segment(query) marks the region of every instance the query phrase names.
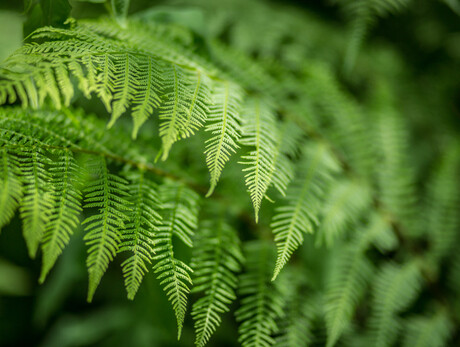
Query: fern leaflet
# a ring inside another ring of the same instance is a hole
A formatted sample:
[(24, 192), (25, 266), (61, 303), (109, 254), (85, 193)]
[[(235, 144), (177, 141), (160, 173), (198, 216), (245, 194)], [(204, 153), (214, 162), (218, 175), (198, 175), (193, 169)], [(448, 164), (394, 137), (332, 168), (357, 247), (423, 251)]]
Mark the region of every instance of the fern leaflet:
[(85, 190), (85, 208), (96, 208), (99, 213), (88, 217), (82, 222), (85, 227), (86, 234), (84, 238), (88, 247), (87, 265), (89, 274), (89, 278), (88, 301), (91, 301), (104, 273), (106, 271), (110, 261), (116, 256), (121, 240), (121, 235), (122, 231), (125, 227), (125, 222), (129, 219), (127, 214), (130, 210), (130, 204), (126, 198), (128, 194), (126, 190), (128, 182), (120, 177), (109, 173), (107, 166), (106, 158), (92, 158), (88, 163), (89, 171), (94, 175), (94, 179)]
[(194, 303), (192, 311), (192, 315), (195, 321), (196, 338), (195, 344), (201, 347), (206, 344), (221, 322), (221, 315), (229, 310), (228, 306), (236, 299), (235, 291), (237, 284), (237, 278), (235, 274), (242, 270), (240, 265), (243, 261), (243, 256), (240, 248), (238, 236), (233, 229), (222, 220), (216, 221), (205, 221), (200, 227), (196, 240), (194, 250), (194, 256), (192, 260), (192, 267), (194, 270), (194, 285), (193, 292), (203, 292), (204, 296)]

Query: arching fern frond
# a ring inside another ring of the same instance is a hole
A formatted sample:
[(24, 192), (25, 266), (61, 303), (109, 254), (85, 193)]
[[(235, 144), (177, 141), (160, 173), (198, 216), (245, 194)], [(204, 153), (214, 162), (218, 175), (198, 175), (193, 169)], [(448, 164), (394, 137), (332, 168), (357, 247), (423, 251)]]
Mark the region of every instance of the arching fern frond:
[(205, 345), (221, 323), (221, 315), (229, 310), (229, 306), (236, 298), (235, 292), (237, 285), (237, 279), (236, 275), (241, 269), (241, 264), (243, 261), (243, 257), (240, 247), (240, 243), (237, 233), (224, 221), (220, 219), (215, 221), (204, 221), (200, 227), (195, 240), (194, 255), (192, 259), (192, 267), (194, 270), (194, 285), (193, 292), (203, 292), (204, 296), (199, 299), (193, 304), (192, 315), (195, 321), (196, 338), (195, 344), (201, 347)]
[(130, 211), (130, 204), (127, 198), (128, 194), (127, 189), (128, 182), (124, 179), (118, 176), (112, 174), (108, 171), (106, 159), (96, 157), (90, 159), (87, 164), (89, 171), (94, 177), (85, 190), (84, 208), (92, 208), (97, 209), (97, 213), (86, 218), (83, 222), (85, 228), (86, 234), (84, 238), (88, 247), (87, 265), (89, 274), (89, 278), (88, 301), (91, 301), (104, 273), (106, 271), (110, 261), (116, 256), (121, 240), (121, 234), (128, 219), (127, 213)]
[[(271, 184), (271, 180), (274, 176), (275, 166), (275, 158), (278, 154), (276, 144), (280, 141), (276, 119), (273, 110), (271, 109), (258, 98), (248, 104), (244, 112), (242, 132), (243, 136), (240, 141), (243, 145), (251, 147), (251, 151), (247, 154), (242, 156), (243, 161), (241, 163), (246, 166), (242, 172), (247, 172), (245, 176), (246, 185), (249, 191), (254, 208), (256, 223), (258, 220), (258, 216), (261, 205), (267, 190)], [(285, 186), (288, 183), (283, 182)]]
[(240, 276), (239, 295), (242, 296), (240, 308), (235, 312), (236, 320), (240, 323), (239, 328), (239, 341), (243, 347), (271, 346), (276, 342), (272, 336), (278, 329), (276, 321), (283, 316), (283, 310), (284, 300), (278, 289), (280, 281), (274, 283), (270, 282), (270, 270), (266, 265), (272, 262), (274, 253), (272, 247), (268, 243), (261, 241), (254, 241), (246, 244), (245, 252), (246, 258), (245, 272)]
[(288, 191), (286, 198), (287, 204), (277, 208), (271, 225), (277, 247), (278, 254), (273, 275), (273, 281), (277, 277), (281, 270), (288, 261), (293, 252), (303, 243), (303, 234), (307, 232), (312, 233), (314, 229), (314, 226), (318, 224), (318, 219), (324, 193), (330, 182), (332, 173), (338, 170), (338, 164), (329, 151), (324, 145), (308, 145), (305, 150), (303, 159), (298, 169), (299, 173), (299, 177), (292, 184)]
[(399, 323), (399, 318), (397, 314), (407, 308), (415, 299), (420, 289), (421, 283), (421, 275), (417, 263), (413, 262), (401, 266), (389, 263), (385, 264), (379, 273), (374, 283), (374, 290), (373, 311), (369, 325), (372, 331), (372, 345), (378, 347), (391, 346), (394, 342), (401, 327)]
[(81, 200), (82, 196), (81, 191), (82, 186), (81, 175), (82, 169), (76, 163), (72, 153), (68, 150), (57, 152), (57, 160), (53, 161), (50, 170), (53, 188), (54, 203), (42, 242), (43, 256), (43, 262), (42, 271), (40, 277), (40, 281), (42, 284), (48, 273), (53, 266), (58, 257), (69, 242), (71, 236), (80, 223), (79, 216), (82, 210), (81, 205)]
[(180, 260), (175, 258), (173, 246), (173, 236), (177, 237), (188, 246), (192, 246), (192, 236), (197, 226), (198, 204), (198, 195), (180, 183), (166, 181), (160, 188), (160, 199), (163, 209), (161, 214), (163, 218), (160, 230), (155, 236), (155, 246), (154, 250), (156, 254), (154, 258), (157, 262), (153, 268), (154, 272), (158, 274), (157, 278), (161, 280), (161, 284), (168, 297), (172, 304), (176, 317), (178, 329), (178, 339), (181, 335), (187, 305), (187, 296), (190, 290), (189, 287), (192, 283), (190, 275), (193, 271), (187, 264)]
[(155, 232), (159, 231), (159, 226), (162, 219), (159, 212), (161, 206), (157, 190), (157, 186), (145, 176), (145, 172), (139, 171), (130, 171), (125, 175), (129, 182), (127, 201), (131, 202), (132, 208), (129, 212), (129, 219), (121, 236), (121, 241), (118, 252), (129, 252), (130, 256), (121, 264), (123, 271), (128, 298), (133, 300), (137, 292), (145, 274), (148, 270), (148, 265), (151, 264), (154, 254), (154, 242)]
[(236, 85), (229, 82), (218, 83), (214, 89), (213, 101), (213, 105), (210, 109), (210, 113), (208, 117), (208, 123), (205, 128), (206, 131), (211, 133), (211, 137), (206, 141), (206, 150), (205, 152), (207, 165), (210, 172), (210, 188), (206, 196), (211, 195), (216, 186), (223, 168), (225, 164), (238, 147), (238, 140), (240, 137), (240, 130), (241, 120), (240, 111), (243, 94), (241, 88)]

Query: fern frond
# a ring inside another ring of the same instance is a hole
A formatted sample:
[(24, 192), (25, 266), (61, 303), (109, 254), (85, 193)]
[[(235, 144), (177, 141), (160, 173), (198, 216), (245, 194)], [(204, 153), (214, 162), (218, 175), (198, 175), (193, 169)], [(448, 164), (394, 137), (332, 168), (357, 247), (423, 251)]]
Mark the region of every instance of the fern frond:
[(154, 254), (154, 242), (155, 232), (159, 231), (159, 225), (162, 219), (159, 212), (161, 206), (156, 185), (146, 177), (144, 172), (139, 171), (135, 172), (131, 171), (125, 175), (129, 182), (129, 186), (127, 190), (128, 195), (127, 199), (131, 204), (133, 208), (129, 212), (129, 222), (127, 222), (121, 236), (121, 242), (119, 246), (118, 252), (130, 252), (131, 256), (121, 264), (125, 280), (125, 286), (127, 291), (128, 299), (133, 300), (139, 288), (145, 274), (148, 270), (147, 264), (151, 264)]
[(207, 165), (210, 172), (210, 188), (206, 196), (211, 195), (217, 185), (220, 175), (225, 164), (229, 159), (232, 153), (235, 153), (238, 146), (238, 140), (240, 137), (240, 127), (241, 123), (240, 108), (243, 95), (243, 91), (236, 85), (229, 82), (218, 83), (214, 90), (213, 101), (213, 105), (210, 109), (210, 113), (208, 116), (208, 123), (205, 128), (206, 131), (211, 133), (211, 137), (206, 141), (206, 148), (205, 152)]
[(171, 182), (167, 181), (159, 187), (160, 199), (163, 208), (162, 213), (163, 220), (159, 232), (155, 236), (154, 260), (157, 262), (153, 268), (154, 272), (158, 274), (157, 278), (161, 280), (161, 284), (169, 299), (173, 307), (176, 317), (178, 329), (178, 339), (180, 339), (187, 306), (187, 296), (190, 290), (189, 287), (192, 283), (190, 275), (193, 271), (189, 266), (180, 260), (176, 259), (173, 248), (173, 236), (177, 236), (182, 242), (191, 247), (192, 245), (192, 236), (197, 226), (198, 204), (198, 195), (180, 183)]
[(337, 251), (331, 265), (331, 272), (328, 279), (326, 293), (325, 313), (326, 325), (328, 333), (327, 338), (327, 346), (330, 347), (334, 346), (351, 321), (355, 309), (358, 303), (361, 299), (368, 283), (373, 273), (373, 267), (371, 263), (364, 254), (365, 249), (362, 245), (354, 243), (345, 248)]
[(271, 224), (273, 234), (275, 235), (275, 239), (278, 254), (272, 280), (276, 279), (281, 270), (288, 261), (293, 252), (303, 243), (303, 233), (313, 233), (314, 226), (318, 224), (318, 215), (320, 211), (323, 195), (331, 180), (331, 174), (338, 169), (338, 164), (324, 145), (310, 145), (305, 149), (304, 157), (299, 168), (299, 173), (300, 177), (294, 181), (288, 191), (286, 198), (287, 204), (277, 208)]
[(274, 253), (270, 244), (262, 241), (253, 241), (245, 245), (246, 264), (244, 273), (240, 276), (239, 295), (242, 296), (240, 308), (235, 312), (236, 320), (240, 323), (238, 331), (239, 333), (239, 342), (244, 347), (267, 346), (272, 346), (275, 342), (272, 335), (278, 331), (277, 320), (283, 317), (283, 311), (284, 299), (278, 288), (280, 280), (275, 283), (270, 282), (270, 270), (266, 265), (272, 261)]
[(18, 176), (19, 170), (19, 163), (15, 156), (9, 153), (6, 147), (2, 147), (0, 150), (0, 204), (0, 232), (2, 227), (9, 223), (20, 203), (23, 194), (21, 181)]
[(430, 245), (429, 255), (435, 263), (449, 255), (455, 246), (455, 241), (458, 240), (458, 232), (460, 225), (460, 212), (459, 208), (460, 198), (460, 186), (458, 180), (460, 172), (460, 146), (454, 142), (446, 151), (442, 156), (440, 165), (436, 169), (428, 187), (428, 193), (426, 211), (425, 227)]
[(417, 264), (413, 262), (401, 266), (389, 263), (385, 264), (379, 273), (374, 283), (373, 311), (369, 325), (372, 331), (372, 345), (378, 347), (391, 346), (396, 338), (400, 327), (398, 314), (407, 308), (416, 298), (421, 286), (421, 275)]
[(297, 153), (300, 140), (302, 135), (302, 131), (295, 123), (289, 122), (285, 122), (280, 129), (276, 144), (275, 157), (274, 155), (272, 170), (269, 174), (269, 180), (274, 188), (275, 187), (282, 196), (285, 197), (285, 193), (288, 185), (294, 176), (293, 162), (288, 157), (294, 157)]
[(160, 134), (163, 144), (163, 151), (162, 160), (166, 159), (173, 143), (177, 141), (180, 137), (187, 137), (193, 134), (199, 128), (203, 125), (207, 118), (209, 100), (208, 99), (209, 90), (207, 89), (205, 77), (199, 70), (194, 76), (191, 72), (187, 71), (176, 65), (172, 65), (171, 69), (167, 70), (164, 79), (164, 88), (166, 92), (165, 96), (166, 100), (160, 108)]
[(21, 149), (17, 160), (20, 164), (21, 170), (21, 176), (24, 186), (24, 196), (19, 209), (21, 217), (23, 221), (23, 232), (27, 245), (30, 257), (34, 258), (36, 254), (38, 247), (46, 230), (46, 226), (50, 219), (50, 214), (53, 209), (54, 203), (53, 187), (51, 185), (51, 180), (50, 173), (45, 167), (51, 163), (43, 150), (39, 147), (30, 147)]
[(71, 152), (68, 149), (57, 153), (57, 160), (53, 161), (52, 165), (49, 170), (52, 180), (54, 200), (54, 205), (50, 214), (50, 219), (46, 226), (46, 230), (42, 241), (43, 259), (42, 269), (39, 281), (43, 283), (48, 273), (54, 265), (55, 262), (69, 241), (71, 236), (80, 223), (79, 216), (82, 210), (81, 205), (81, 201), (82, 195), (80, 190), (82, 186), (81, 177), (81, 169), (76, 163)]
[(231, 227), (222, 220), (215, 221), (205, 221), (200, 227), (195, 240), (194, 251), (194, 255), (192, 259), (192, 267), (194, 270), (194, 285), (193, 292), (203, 292), (204, 296), (199, 299), (193, 304), (192, 315), (195, 321), (195, 325), (196, 335), (195, 344), (200, 347), (205, 346), (214, 332), (221, 323), (221, 319), (220, 315), (229, 311), (229, 305), (236, 299), (235, 290), (237, 286), (237, 279), (236, 275), (241, 269), (241, 264), (243, 261), (243, 257), (240, 247), (240, 242), (237, 234)]
[(96, 157), (90, 159), (87, 165), (94, 178), (85, 189), (84, 208), (96, 208), (98, 213), (88, 217), (83, 222), (86, 234), (84, 238), (88, 247), (87, 265), (89, 274), (89, 278), (88, 301), (91, 301), (104, 273), (106, 271), (110, 261), (116, 256), (121, 240), (121, 232), (125, 228), (125, 224), (128, 220), (127, 214), (130, 210), (130, 204), (127, 199), (128, 194), (127, 189), (128, 182), (120, 177), (109, 173), (105, 157), (101, 158)]
[[(259, 99), (255, 99), (246, 106), (245, 114), (243, 117), (242, 135), (241, 144), (255, 148), (246, 155), (242, 156), (242, 164), (248, 166), (242, 170), (246, 172), (245, 181), (249, 191), (254, 208), (256, 224), (258, 220), (259, 211), (267, 190), (271, 184), (271, 180), (274, 176), (276, 151), (276, 144), (280, 142), (276, 119), (273, 111)], [(285, 186), (288, 183), (283, 182)]]
[(454, 325), (447, 315), (447, 311), (441, 310), (430, 317), (424, 316), (416, 316), (409, 319), (405, 325), (405, 332), (403, 347), (440, 347), (447, 346), (447, 343), (452, 334)]
[(282, 287), (286, 298), (286, 304), (284, 308), (285, 315), (279, 323), (279, 334), (276, 338), (275, 346), (284, 347), (307, 346), (312, 343), (314, 338), (312, 329), (314, 320), (319, 314), (319, 309), (322, 303), (322, 298), (316, 295), (306, 286), (309, 280), (307, 276), (298, 276), (299, 273), (304, 273), (304, 268), (300, 267), (294, 267), (282, 273), (283, 279), (286, 285)]
[(372, 200), (371, 188), (363, 182), (357, 181), (350, 181), (346, 180), (337, 182), (331, 189), (326, 203), (322, 211), (322, 216), (317, 236), (317, 240), (320, 245), (323, 241), (328, 246), (332, 246), (333, 242), (338, 238), (342, 236), (348, 227), (352, 225), (360, 218), (363, 212), (369, 210)]

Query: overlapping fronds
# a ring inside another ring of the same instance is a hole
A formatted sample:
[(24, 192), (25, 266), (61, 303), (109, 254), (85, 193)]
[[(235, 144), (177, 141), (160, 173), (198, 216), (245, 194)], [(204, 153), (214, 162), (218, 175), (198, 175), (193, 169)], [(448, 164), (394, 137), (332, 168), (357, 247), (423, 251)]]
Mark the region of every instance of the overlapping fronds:
[(105, 273), (110, 262), (115, 257), (121, 242), (121, 232), (125, 229), (128, 218), (128, 214), (131, 210), (130, 204), (127, 199), (128, 193), (127, 189), (128, 183), (125, 179), (110, 173), (108, 170), (106, 159), (96, 157), (89, 160), (86, 164), (90, 173), (95, 177), (85, 189), (84, 207), (96, 209), (98, 213), (92, 215), (86, 218), (83, 222), (86, 234), (84, 238), (88, 247), (87, 265), (89, 274), (89, 278), (88, 301), (91, 301), (104, 273)]
[(393, 344), (401, 327), (400, 323), (400, 319), (397, 315), (411, 304), (417, 296), (421, 286), (421, 274), (416, 262), (400, 265), (386, 263), (378, 274), (374, 283), (373, 311), (370, 322), (370, 327), (372, 331), (372, 345), (377, 347), (390, 346)]
[(239, 342), (243, 347), (270, 346), (274, 345), (275, 341), (272, 335), (277, 332), (278, 328), (276, 321), (283, 316), (283, 311), (284, 299), (279, 290), (280, 281), (273, 283), (270, 282), (271, 271), (266, 265), (272, 261), (274, 253), (272, 248), (269, 244), (262, 241), (254, 241), (251, 243), (246, 243), (245, 254), (246, 258), (245, 271), (240, 277), (239, 293), (242, 297), (241, 301), (241, 305), (235, 313), (236, 319), (239, 323)]
[(155, 246), (153, 251), (157, 254), (153, 257), (156, 262), (153, 269), (157, 276), (172, 305), (176, 316), (178, 328), (178, 339), (181, 335), (187, 305), (187, 296), (190, 290), (189, 287), (192, 283), (191, 274), (193, 271), (187, 264), (175, 257), (173, 246), (173, 236), (175, 236), (188, 246), (192, 247), (192, 237), (194, 232), (197, 227), (198, 203), (198, 195), (182, 184), (174, 182), (167, 182), (160, 187), (159, 194), (162, 205), (162, 223), (159, 228), (159, 232), (155, 236), (154, 240)]
[(287, 203), (283, 206), (278, 207), (272, 221), (271, 225), (277, 246), (277, 258), (273, 278), (274, 280), (288, 261), (293, 252), (303, 243), (303, 234), (307, 232), (312, 233), (319, 220), (319, 215), (322, 204), (325, 191), (328, 187), (332, 178), (332, 174), (338, 170), (338, 164), (332, 156), (327, 147), (323, 145), (310, 144), (304, 149), (303, 158), (298, 169), (299, 173), (298, 179), (294, 181), (288, 191), (286, 198)]
[(136, 294), (146, 272), (153, 259), (155, 242), (154, 241), (155, 233), (159, 231), (159, 227), (162, 218), (159, 213), (161, 205), (157, 191), (157, 185), (145, 176), (145, 172), (140, 171), (138, 172), (128, 172), (126, 175), (130, 183), (128, 190), (128, 195), (127, 200), (131, 202), (132, 207), (129, 213), (129, 222), (125, 224), (125, 229), (121, 237), (121, 242), (119, 248), (119, 252), (129, 252), (130, 256), (121, 264), (125, 278), (125, 282), (128, 298), (132, 300)]
[(45, 155), (44, 150), (38, 147), (37, 148), (29, 147), (21, 150), (17, 159), (21, 167), (21, 176), (24, 186), (24, 197), (19, 209), (21, 217), (23, 221), (23, 233), (28, 247), (29, 255), (35, 257), (37, 251), (41, 240), (46, 230), (46, 226), (50, 219), (50, 214), (53, 208), (55, 202), (53, 192), (54, 188), (51, 184), (51, 178), (50, 173), (45, 167), (50, 164), (49, 158)]
[(221, 220), (215, 221), (206, 221), (201, 224), (195, 239), (194, 255), (192, 259), (192, 267), (194, 270), (194, 285), (193, 292), (201, 292), (205, 295), (193, 304), (192, 315), (195, 321), (196, 338), (195, 343), (198, 346), (204, 346), (221, 323), (221, 315), (229, 310), (229, 306), (236, 298), (235, 291), (238, 283), (236, 275), (241, 269), (241, 264), (243, 261), (243, 257), (240, 247), (240, 242), (234, 229), (229, 226), (225, 221)]
[(43, 258), (43, 264), (40, 282), (44, 281), (48, 273), (53, 266), (56, 260), (68, 243), (71, 236), (80, 223), (79, 216), (82, 210), (81, 205), (82, 196), (81, 191), (82, 183), (81, 179), (82, 173), (82, 168), (78, 166), (71, 152), (67, 148), (57, 155), (57, 160), (52, 163), (52, 167), (49, 170), (51, 174), (51, 182), (53, 187), (54, 203), (51, 213), (49, 222), (46, 227), (45, 233), (42, 240)]
[[(192, 135), (205, 122), (210, 96), (210, 83), (199, 64), (182, 53), (180, 48), (172, 45), (165, 45), (161, 33), (141, 26), (135, 22), (124, 30), (107, 20), (96, 22), (73, 23), (71, 29), (44, 28), (37, 31), (31, 36), (32, 40), (47, 39), (44, 43), (26, 45), (9, 58), (3, 67), (0, 84), (0, 103), (14, 102), (18, 97), (24, 106), (36, 107), (43, 104), (48, 96), (59, 109), (63, 105), (69, 105), (75, 93), (72, 76), (78, 81), (78, 88), (88, 97), (93, 93), (97, 94), (111, 115), (109, 127), (113, 125), (119, 117), (131, 107), (134, 121), (133, 136), (135, 138), (140, 127), (156, 109), (160, 107), (160, 118), (164, 120), (160, 132), (164, 145), (163, 158), (167, 157), (170, 147), (178, 138)], [(157, 40), (151, 38), (152, 33)]]

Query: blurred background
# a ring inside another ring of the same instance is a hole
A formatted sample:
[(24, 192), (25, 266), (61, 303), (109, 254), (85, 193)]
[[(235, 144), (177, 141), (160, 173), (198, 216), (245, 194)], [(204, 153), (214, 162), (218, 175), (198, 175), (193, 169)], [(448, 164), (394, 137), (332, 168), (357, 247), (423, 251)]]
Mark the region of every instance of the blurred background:
[[(402, 106), (411, 120), (411, 135), (416, 141), (412, 152), (419, 156), (436, 157), (440, 136), (447, 133), (457, 137), (460, 127), (460, 2), (453, 0), (434, 0), (400, 1), (407, 4), (392, 13), (382, 14), (367, 24), (363, 33), (355, 33), (358, 38), (348, 35), (353, 24), (352, 11), (347, 10), (347, 1), (320, 0), (302, 1), (297, 0), (261, 1), (242, 0), (172, 1), (131, 0), (130, 14), (149, 17), (157, 21), (175, 23), (191, 30), (196, 50), (205, 50), (207, 40), (218, 39), (269, 65), (273, 62), (281, 63), (296, 72), (297, 57), (302, 56), (329, 65), (344, 86), (358, 101), (365, 100), (369, 92), (369, 81), (377, 74), (384, 74), (392, 79)], [(21, 231), (21, 222), (17, 217), (0, 233), (0, 346), (184, 346), (193, 346), (193, 323), (188, 316), (181, 341), (176, 342), (176, 327), (173, 312), (152, 273), (147, 275), (135, 300), (131, 302), (126, 297), (118, 259), (109, 269), (103, 279), (93, 303), (86, 303), (87, 275), (85, 264), (86, 251), (82, 241), (81, 232), (75, 234), (45, 284), (38, 285), (41, 261), (29, 259)], [(53, 1), (31, 0), (1, 0), (0, 5), (0, 62), (22, 45), (23, 38), (35, 29), (44, 25), (62, 26), (67, 17), (92, 18), (107, 14), (107, 6), (104, 0), (59, 0)], [(230, 314), (225, 314), (222, 325), (210, 342), (210, 346), (237, 346), (237, 326)], [(293, 32), (293, 25), (302, 22), (302, 29)]]

